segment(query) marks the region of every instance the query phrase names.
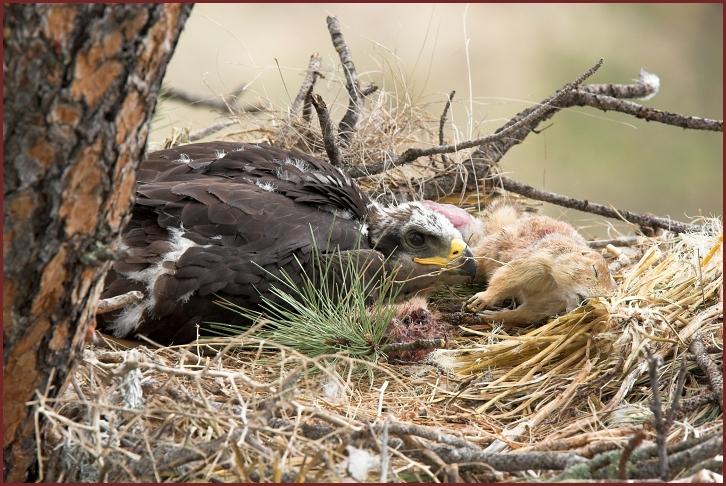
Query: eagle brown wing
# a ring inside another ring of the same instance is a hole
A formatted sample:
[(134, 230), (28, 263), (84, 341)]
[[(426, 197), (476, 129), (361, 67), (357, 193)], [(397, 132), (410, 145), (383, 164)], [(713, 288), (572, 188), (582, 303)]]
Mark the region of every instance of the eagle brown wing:
[(240, 320), (239, 316), (213, 303), (215, 293), (241, 306), (254, 309), (260, 305), (260, 294), (267, 294), (276, 274), (283, 270), (297, 282), (301, 280), (301, 267), (310, 267), (315, 246), (323, 253), (368, 247), (362, 224), (370, 201), (347, 176), (327, 163), (302, 154), (273, 147), (227, 142), (215, 142), (183, 146), (150, 154), (138, 169), (137, 199), (130, 222), (123, 234), (126, 256), (116, 263), (108, 278), (104, 298), (139, 289), (147, 296), (139, 305), (99, 317), (100, 325), (121, 337), (141, 333), (160, 343), (185, 342), (196, 338), (198, 325), (205, 321), (233, 323)]

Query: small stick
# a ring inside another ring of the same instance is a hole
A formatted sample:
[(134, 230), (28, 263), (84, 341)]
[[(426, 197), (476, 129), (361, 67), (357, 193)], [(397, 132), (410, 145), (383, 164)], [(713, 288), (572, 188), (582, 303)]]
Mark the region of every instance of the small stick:
[(404, 343), (392, 343), (384, 345), (381, 349), (383, 353), (388, 354), (396, 352), (416, 350), (427, 349), (434, 349), (446, 347), (446, 340), (442, 338), (437, 338), (435, 339), (425, 339)]
[(98, 301), (98, 304), (96, 314), (104, 314), (138, 303), (144, 299), (144, 294), (139, 291), (130, 291), (130, 292)]
[(648, 99), (656, 95), (660, 86), (660, 81), (657, 75), (648, 72), (641, 68), (639, 78), (635, 83), (627, 84), (618, 84), (614, 83), (600, 84), (590, 84), (583, 86), (579, 89), (586, 92), (598, 95), (603, 95), (620, 99), (635, 98), (641, 98)]
[(662, 481), (668, 481), (669, 472), (668, 461), (668, 454), (666, 448), (666, 443), (667, 425), (664, 417), (660, 399), (659, 391), (658, 368), (661, 362), (660, 357), (648, 354), (648, 365), (651, 389), (653, 395), (651, 403), (651, 410), (654, 415), (654, 425), (656, 432), (656, 444), (658, 449), (659, 469), (659, 475)]
[(201, 139), (218, 132), (239, 122), (235, 119), (228, 119), (226, 120), (222, 120), (211, 125), (205, 128), (197, 130), (189, 134), (189, 141), (192, 142)]
[(321, 129), (324, 146), (330, 162), (333, 166), (342, 167), (342, 157), (339, 149), (336, 143), (335, 130), (333, 126), (325, 103), (320, 95), (311, 94), (311, 102), (317, 113)]
[(688, 349), (693, 353), (696, 362), (706, 375), (710, 384), (714, 394), (718, 400), (719, 406), (723, 411), (723, 376), (719, 368), (708, 355), (700, 333), (696, 333)]
[[(313, 89), (318, 77), (323, 77), (320, 72), (321, 62), (321, 58), (318, 53), (314, 53), (310, 57), (306, 74), (298, 92), (289, 109), (288, 116), (291, 121), (298, 109), (302, 106), (303, 110), (303, 118), (305, 118), (305, 108), (312, 93)], [(291, 127), (290, 122), (281, 128), (278, 138), (283, 141)]]
[(647, 107), (633, 102), (602, 95), (597, 95), (579, 90), (572, 95), (572, 100), (568, 100), (568, 106), (589, 106), (604, 111), (615, 111), (627, 114), (648, 121), (653, 121), (686, 129), (702, 130), (723, 132), (723, 120), (718, 120), (694, 116), (688, 116)]
[(698, 231), (699, 226), (665, 218), (640, 214), (625, 210), (618, 210), (601, 204), (584, 201), (558, 194), (537, 189), (528, 185), (514, 180), (505, 176), (498, 175), (493, 178), (504, 189), (533, 199), (552, 203), (561, 206), (607, 217), (626, 221), (641, 226), (666, 229), (676, 233), (682, 233), (690, 231)]
[(676, 383), (672, 393), (671, 404), (666, 416), (666, 428), (669, 428), (673, 423), (675, 416), (679, 409), (679, 404), (687, 374), (687, 359), (684, 355), (679, 371)]
[[(398, 436), (417, 436), (432, 441), (456, 447), (471, 448), (478, 447), (473, 443), (464, 439), (451, 434), (443, 433), (440, 429), (432, 427), (401, 422), (389, 419), (389, 433)], [(380, 424), (377, 428), (381, 428)]]
[(598, 249), (607, 247), (608, 245), (621, 246), (630, 246), (638, 243), (639, 237), (634, 235), (635, 236), (627, 236), (616, 238), (611, 239), (593, 240), (587, 242), (589, 246), (594, 249)]
[(359, 84), (357, 72), (348, 46), (344, 39), (341, 31), (339, 22), (336, 17), (328, 16), (326, 20), (331, 39), (341, 61), (346, 80), (346, 87), (349, 97), (349, 102), (347, 110), (338, 127), (340, 140), (342, 144), (347, 146), (355, 133), (362, 103), (365, 96), (374, 92), (377, 88), (369, 87), (365, 91), (361, 91)]
[[(444, 134), (444, 128), (446, 120), (447, 115), (451, 105), (453, 98), (455, 94), (455, 90), (452, 90), (449, 94), (444, 109), (440, 118), (439, 127), (439, 145), (445, 145)], [(448, 162), (446, 155), (442, 154), (440, 159), (445, 166)]]
[(439, 145), (445, 145), (444, 138), (444, 128), (448, 112), (450, 108), (453, 98), (455, 95), (455, 90), (452, 90), (449, 94), (444, 109), (440, 118), (439, 127)]
[[(237, 103), (238, 98), (246, 89), (249, 84), (245, 83), (240, 85), (231, 92), (228, 97), (233, 99), (232, 103), (228, 104), (224, 98), (220, 100), (216, 99), (204, 99), (183, 90), (176, 88), (167, 88), (164, 95), (167, 100), (171, 100), (186, 104), (192, 107), (211, 109), (220, 113), (227, 114), (231, 111), (239, 110)], [(265, 107), (255, 105), (240, 109), (242, 111), (254, 113), (263, 111)]]

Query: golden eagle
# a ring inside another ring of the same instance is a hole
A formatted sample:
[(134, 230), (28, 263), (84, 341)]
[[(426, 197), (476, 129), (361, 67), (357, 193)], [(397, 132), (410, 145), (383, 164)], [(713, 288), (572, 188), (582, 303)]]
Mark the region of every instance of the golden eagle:
[(380, 267), (398, 269), (407, 278), (400, 285), (398, 295), (402, 300), (444, 285), (469, 281), (475, 274), (475, 265), (460, 233), (444, 214), (416, 201), (385, 208), (367, 196), (345, 172), (318, 158), (264, 144), (214, 142), (190, 144), (152, 153), (140, 164), (132, 217), (122, 234), (121, 256), (110, 271), (102, 299), (137, 290), (144, 292), (145, 300), (119, 311), (99, 316), (99, 327), (121, 338), (140, 334), (162, 344), (189, 342), (197, 337), (198, 327), (205, 322), (239, 323), (241, 317), (214, 303), (215, 294), (248, 309), (258, 309), (282, 269), (297, 282), (312, 265), (315, 255), (344, 255), (365, 266), (365, 275), (381, 276)]

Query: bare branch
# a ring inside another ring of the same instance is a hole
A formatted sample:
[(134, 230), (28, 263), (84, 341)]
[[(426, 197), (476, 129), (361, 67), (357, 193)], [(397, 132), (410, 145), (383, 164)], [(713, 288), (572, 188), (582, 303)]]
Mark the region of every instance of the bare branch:
[(439, 145), (445, 145), (444, 136), (444, 128), (448, 112), (450, 108), (453, 98), (455, 95), (455, 90), (452, 90), (449, 94), (444, 109), (440, 118), (439, 127)]
[(348, 46), (343, 37), (337, 17), (329, 16), (326, 19), (328, 28), (332, 42), (340, 58), (345, 76), (346, 80), (346, 86), (349, 96), (349, 104), (347, 110), (338, 127), (340, 140), (345, 146), (349, 143), (356, 129), (361, 107), (364, 97), (377, 89), (371, 86), (364, 91), (360, 89), (357, 72)]
[(666, 448), (666, 442), (667, 426), (661, 405), (660, 394), (660, 389), (658, 377), (658, 367), (661, 363), (660, 357), (648, 354), (648, 361), (650, 384), (652, 393), (651, 408), (654, 417), (653, 421), (656, 432), (656, 444), (658, 449), (659, 471), (659, 475), (662, 481), (668, 481), (669, 472), (668, 459), (668, 454)]
[[(315, 53), (311, 55), (306, 73), (299, 90), (288, 111), (288, 119), (292, 120), (300, 107), (302, 107), (302, 115), (305, 120), (309, 120), (309, 116), (306, 118), (306, 107), (312, 94), (315, 83), (318, 77), (324, 77), (320, 72), (321, 60), (319, 53)], [(291, 127), (290, 123), (283, 125), (277, 139), (284, 140)]]
[(216, 133), (239, 122), (235, 119), (226, 119), (215, 123), (205, 128), (197, 130), (189, 134), (189, 141), (192, 142), (199, 140), (208, 136)]
[(625, 236), (621, 237), (609, 239), (595, 240), (588, 241), (588, 244), (591, 248), (598, 249), (607, 247), (608, 245), (621, 246), (630, 246), (638, 243), (640, 238), (637, 236)]
[(648, 72), (641, 68), (639, 77), (634, 83), (628, 84), (617, 84), (613, 83), (599, 84), (590, 84), (583, 86), (579, 89), (586, 92), (598, 95), (603, 95), (621, 99), (636, 98), (649, 99), (656, 95), (660, 87), (660, 81), (657, 75)]
[(723, 411), (723, 375), (719, 368), (708, 355), (700, 334), (697, 332), (688, 348), (694, 355), (695, 360), (699, 367), (703, 370), (707, 377), (715, 396), (718, 400), (719, 406)]
[(290, 108), (290, 113), (293, 115), (302, 104), (312, 93), (316, 81), (318, 77), (324, 77), (320, 72), (321, 60), (319, 53), (315, 53), (310, 56), (310, 58), (307, 70), (299, 91)]
[(317, 113), (321, 128), (323, 140), (326, 152), (328, 156), (330, 163), (339, 168), (342, 164), (342, 159), (340, 151), (336, 143), (335, 130), (333, 126), (325, 103), (320, 95), (312, 94), (310, 99)]
[(426, 349), (432, 349), (443, 348), (446, 344), (446, 340), (442, 338), (435, 339), (426, 339), (403, 343), (393, 343), (387, 344), (382, 347), (382, 351), (386, 354), (396, 353), (396, 352)]
[(113, 297), (99, 300), (96, 312), (97, 315), (111, 312), (139, 302), (144, 299), (144, 294), (139, 291), (133, 291)]
[(592, 94), (579, 89), (566, 100), (567, 106), (589, 106), (604, 111), (616, 111), (631, 115), (637, 118), (690, 129), (714, 131), (723, 132), (723, 121), (693, 116), (688, 116), (647, 107), (630, 101), (623, 100), (608, 96)]
[[(164, 95), (165, 99), (182, 103), (197, 108), (203, 108), (210, 109), (225, 114), (236, 111), (240, 111), (252, 113), (260, 112), (265, 110), (264, 106), (258, 105), (252, 105), (242, 108), (238, 106), (238, 100), (240, 96), (247, 89), (247, 82), (236, 87), (229, 95), (220, 97), (222, 99), (210, 98), (203, 98), (178, 88), (171, 87), (164, 90)], [(230, 102), (226, 101), (229, 97)]]
[(498, 175), (493, 177), (496, 184), (500, 185), (503, 189), (537, 200), (549, 202), (561, 206), (624, 221), (646, 227), (666, 229), (676, 233), (680, 233), (699, 230), (699, 226), (670, 219), (636, 213), (630, 211), (617, 209), (597, 203), (593, 203), (550, 192), (544, 191), (514, 180), (505, 176)]

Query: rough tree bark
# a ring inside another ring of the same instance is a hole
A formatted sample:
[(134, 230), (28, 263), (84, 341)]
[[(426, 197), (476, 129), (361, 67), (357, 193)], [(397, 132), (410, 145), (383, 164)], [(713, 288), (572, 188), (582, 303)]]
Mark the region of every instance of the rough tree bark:
[(84, 340), (88, 324), (92, 321), (103, 281), (110, 264), (108, 247), (112, 249), (127, 218), (133, 195), (136, 167), (143, 153), (162, 77), (192, 5), (14, 5), (5, 6), (4, 36), (5, 92), (4, 255), (4, 479), (13, 482), (31, 479), (35, 453), (33, 409), (26, 404), (42, 392), (56, 397), (61, 390)]

